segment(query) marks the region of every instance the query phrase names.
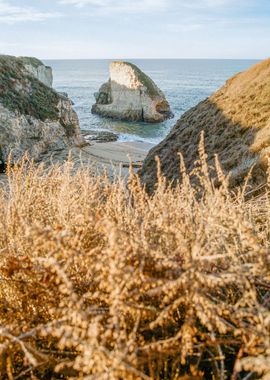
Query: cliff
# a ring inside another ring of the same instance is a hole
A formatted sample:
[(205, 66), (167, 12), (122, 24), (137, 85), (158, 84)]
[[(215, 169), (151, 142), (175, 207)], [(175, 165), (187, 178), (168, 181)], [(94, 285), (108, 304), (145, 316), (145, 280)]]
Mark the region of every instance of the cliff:
[[(219, 91), (184, 114), (164, 141), (150, 151), (143, 165), (140, 175), (142, 180), (149, 189), (153, 189), (156, 181), (156, 156), (160, 157), (162, 173), (170, 180), (175, 181), (180, 178), (178, 152), (183, 153), (188, 172), (192, 172), (198, 159), (198, 146), (202, 130), (205, 135), (205, 149), (208, 155), (207, 161), (211, 169), (214, 165), (215, 154), (217, 153), (223, 169), (226, 174), (231, 173), (231, 186), (240, 185), (247, 174), (254, 166), (252, 178), (254, 185), (264, 183), (266, 176), (266, 171), (270, 148), (270, 58), (233, 77)], [(214, 170), (210, 170), (210, 175), (214, 177)]]
[(161, 122), (173, 116), (168, 103), (163, 93), (151, 79), (136, 66), (130, 63), (124, 62), (114, 62), (110, 64), (110, 80), (106, 83), (102, 85), (99, 91), (95, 96), (96, 100), (96, 104), (92, 108), (92, 112), (99, 115), (116, 119), (130, 121), (139, 121), (152, 123)]
[(2, 162), (6, 162), (8, 155), (12, 152), (12, 157), (16, 159), (20, 158), (26, 151), (34, 158), (38, 158), (40, 154), (47, 150), (56, 149), (61, 149), (69, 145), (78, 145), (82, 144), (83, 140), (81, 136), (78, 117), (72, 107), (71, 101), (67, 98), (61, 95), (40, 81), (25, 68), (25, 64), (19, 59), (9, 56), (0, 56), (0, 154)]
[(32, 57), (20, 57), (16, 59), (18, 60), (18, 62), (22, 63), (26, 70), (44, 84), (49, 87), (52, 87), (53, 83), (53, 77), (52, 68), (43, 64), (43, 62), (36, 58)]

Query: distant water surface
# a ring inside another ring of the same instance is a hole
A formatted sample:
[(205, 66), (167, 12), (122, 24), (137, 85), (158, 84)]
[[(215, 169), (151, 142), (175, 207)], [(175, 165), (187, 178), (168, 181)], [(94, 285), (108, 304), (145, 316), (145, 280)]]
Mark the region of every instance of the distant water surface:
[(109, 131), (117, 133), (121, 141), (143, 141), (157, 144), (165, 137), (182, 114), (202, 100), (209, 96), (225, 83), (228, 78), (237, 73), (245, 70), (258, 61), (254, 60), (134, 60), (127, 60), (137, 65), (156, 82), (165, 94), (176, 117), (160, 124), (130, 123), (110, 120), (91, 114), (91, 107), (95, 101), (94, 94), (104, 82), (108, 80), (109, 76), (108, 67), (111, 60), (49, 60), (45, 63), (52, 66), (54, 74), (54, 86), (58, 91), (67, 92), (74, 103), (74, 107), (79, 116), (82, 129), (86, 130)]

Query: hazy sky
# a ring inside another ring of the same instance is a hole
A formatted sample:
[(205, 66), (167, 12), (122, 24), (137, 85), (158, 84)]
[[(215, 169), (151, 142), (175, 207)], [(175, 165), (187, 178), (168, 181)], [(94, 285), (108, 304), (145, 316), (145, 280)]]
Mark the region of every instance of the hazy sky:
[(270, 56), (270, 0), (0, 0), (0, 53), (18, 55), (29, 55), (44, 58), (265, 58)]

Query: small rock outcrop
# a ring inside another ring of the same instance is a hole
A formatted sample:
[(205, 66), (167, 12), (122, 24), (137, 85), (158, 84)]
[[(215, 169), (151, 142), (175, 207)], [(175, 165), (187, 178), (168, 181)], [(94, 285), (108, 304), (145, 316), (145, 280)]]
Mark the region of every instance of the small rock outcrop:
[(11, 56), (0, 56), (0, 158), (1, 162), (6, 162), (10, 152), (14, 160), (21, 158), (27, 151), (31, 157), (37, 158), (43, 153), (49, 150), (58, 149), (62, 149), (69, 145), (81, 145), (84, 141), (81, 134), (78, 117), (72, 107), (71, 101), (67, 98), (62, 96), (30, 74), (21, 60)]
[(102, 85), (98, 93), (95, 94), (96, 102), (92, 108), (92, 113), (120, 120), (129, 121), (139, 121), (151, 123), (156, 123), (161, 122), (169, 118), (173, 117), (170, 107), (163, 93), (151, 79), (136, 66), (130, 63), (124, 62), (114, 62), (110, 64), (110, 78), (108, 82)]
[(198, 158), (198, 145), (203, 130), (205, 137), (205, 149), (207, 153), (210, 174), (214, 179), (215, 171), (210, 168), (215, 166), (215, 153), (219, 157), (222, 167), (226, 174), (231, 173), (230, 185), (234, 187), (241, 184), (252, 167), (252, 180), (254, 185), (259, 185), (265, 181), (268, 162), (270, 155), (270, 58), (255, 65), (248, 70), (233, 77), (218, 91), (213, 95), (185, 113), (178, 122), (166, 139), (150, 151), (144, 163), (140, 174), (142, 181), (150, 191), (154, 189), (156, 181), (156, 156), (160, 157), (162, 173), (172, 182), (180, 178), (178, 151), (183, 154), (186, 166), (189, 173), (195, 168)]
[(22, 63), (26, 70), (44, 84), (49, 87), (52, 87), (53, 83), (53, 77), (52, 68), (43, 64), (43, 62), (36, 58), (32, 57), (20, 57), (16, 59)]
[(89, 144), (93, 142), (98, 143), (116, 142), (118, 139), (118, 135), (112, 132), (106, 131), (84, 130), (86, 131), (82, 131), (82, 134), (86, 142), (90, 143)]

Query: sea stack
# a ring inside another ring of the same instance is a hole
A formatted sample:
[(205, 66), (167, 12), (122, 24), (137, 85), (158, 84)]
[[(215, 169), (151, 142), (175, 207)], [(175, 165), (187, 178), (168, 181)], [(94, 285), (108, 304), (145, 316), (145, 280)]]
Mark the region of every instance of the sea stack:
[[(33, 158), (38, 158), (42, 153), (53, 150), (63, 149), (70, 145), (75, 145), (79, 146), (84, 143), (80, 129), (78, 117), (72, 107), (71, 101), (67, 98), (58, 93), (48, 86), (50, 82), (45, 83), (37, 78), (37, 73), (42, 71), (31, 71), (29, 62), (41, 62), (33, 58), (22, 59), (10, 56), (1, 55), (0, 58), (0, 158), (1, 164), (5, 163), (11, 152), (13, 160), (20, 159), (26, 152)], [(27, 60), (28, 64), (24, 65)]]
[(252, 168), (252, 183), (256, 186), (264, 182), (267, 176), (266, 172), (270, 155), (270, 58), (255, 65), (248, 70), (233, 77), (216, 93), (185, 113), (177, 123), (167, 138), (150, 151), (144, 163), (140, 174), (142, 181), (150, 191), (154, 190), (157, 179), (156, 172), (157, 167), (155, 158), (159, 157), (163, 174), (173, 183), (180, 178), (179, 161), (178, 151), (183, 154), (187, 170), (190, 174), (198, 163), (198, 145), (203, 131), (204, 132), (205, 148), (211, 176), (214, 180), (216, 173), (212, 169), (215, 165), (215, 154), (217, 154), (225, 174), (230, 173), (230, 184), (233, 188), (241, 184)]
[(92, 108), (92, 113), (119, 120), (130, 121), (135, 121), (151, 123), (156, 123), (164, 121), (169, 118), (173, 117), (169, 104), (161, 90), (157, 86), (150, 77), (145, 74), (135, 65), (127, 62), (112, 62), (110, 65), (110, 78), (108, 82), (102, 85), (98, 93), (95, 94), (96, 102)]

